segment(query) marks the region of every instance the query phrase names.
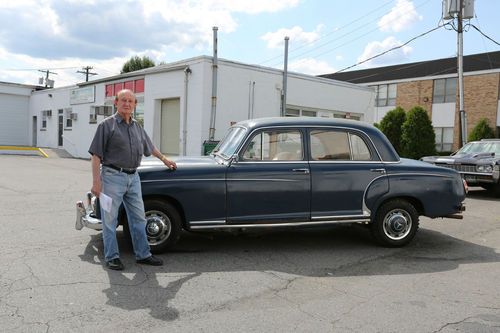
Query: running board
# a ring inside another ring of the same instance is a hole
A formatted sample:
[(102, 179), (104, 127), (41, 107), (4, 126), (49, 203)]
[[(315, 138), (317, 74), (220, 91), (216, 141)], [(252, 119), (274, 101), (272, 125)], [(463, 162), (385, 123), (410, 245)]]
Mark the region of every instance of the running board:
[(370, 223), (370, 218), (364, 219), (338, 220), (320, 221), (293, 222), (289, 223), (266, 223), (244, 224), (214, 224), (196, 225), (190, 224), (190, 230), (224, 229), (255, 228), (264, 228), (293, 227), (314, 226), (329, 225), (347, 223)]

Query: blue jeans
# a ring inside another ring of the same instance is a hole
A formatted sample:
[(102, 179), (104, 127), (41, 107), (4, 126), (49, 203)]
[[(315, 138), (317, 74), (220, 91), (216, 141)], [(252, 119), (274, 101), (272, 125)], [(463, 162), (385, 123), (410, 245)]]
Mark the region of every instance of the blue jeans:
[(106, 212), (101, 206), (101, 213), (103, 229), (104, 253), (106, 262), (120, 257), (116, 235), (116, 228), (118, 224), (118, 218), (119, 208), (122, 202), (126, 211), (131, 237), (136, 259), (143, 259), (151, 256), (150, 249), (145, 229), (146, 225), (145, 213), (139, 176), (137, 172), (133, 174), (128, 174), (103, 166), (101, 170), (102, 192), (112, 198), (112, 203), (111, 212)]

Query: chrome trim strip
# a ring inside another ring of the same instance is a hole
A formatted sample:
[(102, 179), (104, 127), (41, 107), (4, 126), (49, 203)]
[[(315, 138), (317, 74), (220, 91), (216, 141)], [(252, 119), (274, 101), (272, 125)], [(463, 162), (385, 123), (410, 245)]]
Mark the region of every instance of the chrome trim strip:
[(195, 182), (204, 181), (224, 181), (227, 179), (223, 178), (210, 179), (202, 178), (198, 179), (190, 178), (187, 179), (183, 178), (177, 178), (173, 179), (165, 179), (145, 180), (141, 180), (141, 183), (145, 183), (162, 182), (176, 182), (180, 181), (187, 182), (185, 181), (192, 182), (197, 181)]
[(338, 221), (342, 221), (351, 219), (361, 219), (369, 217), (371, 215), (367, 215), (364, 214), (360, 215), (343, 215), (323, 216), (315, 216), (310, 218), (313, 220), (319, 220)]
[[(331, 163), (340, 164), (338, 163), (347, 164), (381, 164), (386, 162), (378, 161), (371, 160), (369, 161), (347, 160), (310, 160), (309, 163), (312, 164), (318, 164)], [(390, 162), (393, 163), (395, 162)]]
[(253, 161), (247, 160), (241, 160), (237, 162), (239, 163), (237, 164), (270, 164), (268, 163), (277, 164), (306, 164), (309, 162), (306, 160), (288, 160), (290, 161), (282, 160), (257, 160)]
[(279, 182), (300, 182), (304, 180), (283, 179), (279, 179), (261, 178), (263, 179), (257, 178), (250, 179), (238, 178), (228, 178), (227, 181), (250, 181), (254, 182), (257, 181), (261, 181), (272, 182), (270, 181)]
[(404, 173), (393, 173), (387, 174), (388, 177), (403, 176), (433, 176), (446, 178), (450, 178), (452, 176), (448, 175), (440, 174), (426, 173), (410, 172), (406, 172)]
[(191, 221), (189, 222), (190, 226), (192, 224), (224, 224), (226, 223), (226, 220), (214, 220), (210, 221)]
[(212, 229), (223, 229), (246, 228), (258, 228), (281, 227), (290, 227), (320, 225), (328, 225), (344, 223), (369, 223), (371, 219), (352, 219), (354, 220), (331, 221), (316, 221), (288, 223), (279, 223), (261, 224), (263, 223), (255, 224), (235, 224), (227, 225), (229, 224), (221, 225), (203, 225), (191, 226), (191, 230)]

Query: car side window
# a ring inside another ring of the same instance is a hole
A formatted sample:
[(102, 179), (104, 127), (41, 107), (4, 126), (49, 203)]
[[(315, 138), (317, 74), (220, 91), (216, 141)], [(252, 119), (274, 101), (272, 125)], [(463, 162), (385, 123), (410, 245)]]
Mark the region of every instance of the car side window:
[(367, 161), (372, 159), (369, 148), (368, 147), (365, 141), (359, 136), (357, 134), (349, 133), (351, 150), (352, 156), (352, 160), (359, 161)]
[(329, 160), (345, 161), (352, 160), (362, 161), (367, 160), (371, 160), (370, 150), (363, 139), (359, 135), (340, 130), (314, 130), (310, 132), (311, 154), (311, 159), (320, 161)]
[(288, 161), (303, 160), (303, 152), (302, 135), (300, 131), (288, 130), (266, 130), (260, 132), (253, 136), (251, 140), (247, 145), (242, 154), (242, 160), (249, 161), (281, 161), (286, 160)]

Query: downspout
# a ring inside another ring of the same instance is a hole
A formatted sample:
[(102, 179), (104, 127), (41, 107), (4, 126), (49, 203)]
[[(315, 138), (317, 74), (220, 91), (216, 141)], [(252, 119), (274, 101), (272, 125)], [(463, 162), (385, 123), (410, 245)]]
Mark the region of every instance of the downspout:
[(188, 102), (188, 88), (189, 74), (191, 74), (191, 70), (188, 65), (184, 70), (185, 75), (184, 82), (184, 102), (183, 123), (183, 135), (182, 139), (183, 143), (182, 150), (183, 156), (187, 156), (187, 124)]
[(213, 27), (213, 54), (212, 77), (212, 87), (211, 110), (210, 124), (209, 133), (209, 140), (213, 142), (215, 135), (215, 125), (216, 115), (217, 93), (217, 73), (218, 69), (217, 46), (217, 33), (218, 27)]
[(286, 108), (287, 90), (287, 86), (288, 66), (288, 46), (289, 38), (287, 35), (284, 40), (285, 40), (284, 64), (283, 77), (283, 85), (282, 100), (282, 104), (281, 115), (283, 118), (286, 114)]

